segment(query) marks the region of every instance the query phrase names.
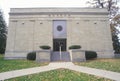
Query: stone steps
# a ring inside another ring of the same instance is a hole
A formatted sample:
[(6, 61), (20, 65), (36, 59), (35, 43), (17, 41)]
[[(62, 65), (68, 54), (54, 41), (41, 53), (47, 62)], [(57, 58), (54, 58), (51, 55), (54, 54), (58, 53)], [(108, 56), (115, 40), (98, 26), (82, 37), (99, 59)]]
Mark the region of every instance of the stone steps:
[(61, 61), (70, 62), (71, 60), (70, 61), (70, 56), (69, 52), (61, 52), (61, 56), (60, 57), (60, 52), (52, 52), (51, 55), (51, 60), (52, 62), (57, 61)]

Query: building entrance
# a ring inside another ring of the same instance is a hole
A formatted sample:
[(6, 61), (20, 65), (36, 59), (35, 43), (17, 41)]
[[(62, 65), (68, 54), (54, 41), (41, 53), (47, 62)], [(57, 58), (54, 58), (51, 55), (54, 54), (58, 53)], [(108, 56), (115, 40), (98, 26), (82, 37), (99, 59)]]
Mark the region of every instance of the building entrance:
[(61, 49), (61, 51), (66, 51), (66, 39), (53, 39), (53, 51), (60, 51), (60, 47)]

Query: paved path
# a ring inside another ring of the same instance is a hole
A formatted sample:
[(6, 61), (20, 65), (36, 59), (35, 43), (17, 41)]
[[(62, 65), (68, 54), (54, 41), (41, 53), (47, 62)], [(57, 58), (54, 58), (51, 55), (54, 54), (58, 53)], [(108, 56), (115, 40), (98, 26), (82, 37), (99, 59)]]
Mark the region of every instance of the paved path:
[(74, 65), (73, 63), (69, 62), (58, 62), (60, 63), (55, 62), (53, 63), (48, 64), (50, 65), (38, 67), (32, 68), (27, 69), (17, 70), (6, 72), (0, 73), (0, 80), (3, 80), (12, 78), (22, 76), (36, 73), (48, 71), (56, 69), (63, 68), (76, 71), (85, 73), (94, 75), (103, 77), (111, 79), (116, 81), (120, 81), (120, 73), (119, 73), (108, 71), (96, 69), (86, 67)]

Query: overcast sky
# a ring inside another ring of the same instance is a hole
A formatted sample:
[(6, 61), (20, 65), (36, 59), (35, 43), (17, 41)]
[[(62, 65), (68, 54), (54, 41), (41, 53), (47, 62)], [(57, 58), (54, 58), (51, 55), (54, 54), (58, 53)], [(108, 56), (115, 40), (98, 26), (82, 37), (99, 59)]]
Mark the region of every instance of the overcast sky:
[(17, 8), (32, 7), (85, 7), (86, 5), (86, 1), (88, 0), (0, 0), (0, 8), (3, 10), (5, 19), (8, 24), (8, 20), (9, 16), (8, 14), (10, 10), (10, 8)]

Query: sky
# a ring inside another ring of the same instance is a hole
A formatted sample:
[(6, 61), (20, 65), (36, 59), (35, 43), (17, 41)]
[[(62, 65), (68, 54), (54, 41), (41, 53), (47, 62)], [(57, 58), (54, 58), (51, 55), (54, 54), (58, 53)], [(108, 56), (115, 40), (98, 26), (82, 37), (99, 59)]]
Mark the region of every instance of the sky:
[(33, 7), (86, 7), (86, 1), (88, 0), (0, 0), (0, 8), (2, 9), (4, 16), (5, 20), (7, 23), (8, 25), (9, 15), (10, 14), (8, 14), (10, 10), (10, 8), (18, 8)]

